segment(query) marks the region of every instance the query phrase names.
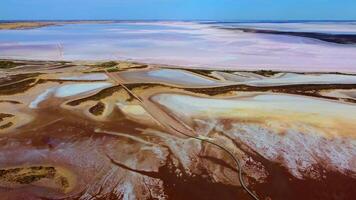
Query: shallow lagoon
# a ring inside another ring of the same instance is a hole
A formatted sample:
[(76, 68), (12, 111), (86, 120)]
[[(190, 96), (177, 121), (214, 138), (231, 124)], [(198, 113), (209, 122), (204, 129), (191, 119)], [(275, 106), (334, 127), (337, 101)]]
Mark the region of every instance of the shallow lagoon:
[[(300, 71), (334, 71), (355, 72), (356, 45), (335, 44), (314, 39), (293, 36), (251, 33), (245, 33), (238, 31), (224, 30), (217, 28), (217, 24), (207, 24), (188, 22), (128, 22), (124, 23), (78, 24), (69, 24), (58, 26), (51, 26), (34, 29), (22, 30), (0, 30), (0, 58), (33, 59), (68, 60), (133, 60), (154, 63), (191, 66), (203, 68), (215, 68), (220, 67), (236, 69), (272, 69)], [(300, 23), (296, 24), (258, 24), (251, 23), (248, 27), (260, 28), (273, 27), (278, 30), (310, 30), (318, 32), (334, 33), (336, 29), (341, 30), (345, 33), (353, 33), (356, 29), (356, 24), (335, 24), (321, 25), (316, 23), (304, 25)], [(231, 24), (223, 25), (218, 26), (231, 26)]]

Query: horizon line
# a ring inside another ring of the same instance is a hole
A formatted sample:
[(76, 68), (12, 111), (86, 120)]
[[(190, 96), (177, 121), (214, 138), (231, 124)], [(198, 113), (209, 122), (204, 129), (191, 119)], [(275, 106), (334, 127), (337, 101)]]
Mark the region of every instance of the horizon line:
[(262, 19), (264, 20), (256, 19), (252, 20), (244, 19), (239, 19), (231, 20), (233, 19), (225, 20), (201, 19), (13, 19), (7, 20), (0, 19), (0, 22), (31, 22), (46, 21), (51, 22), (60, 21), (115, 21), (119, 22), (132, 21), (184, 21), (190, 21), (211, 22), (243, 22), (356, 22), (356, 19), (351, 19), (343, 20), (339, 19), (335, 20), (329, 19), (297, 19), (286, 19), (282, 20), (278, 19), (279, 20), (271, 19)]

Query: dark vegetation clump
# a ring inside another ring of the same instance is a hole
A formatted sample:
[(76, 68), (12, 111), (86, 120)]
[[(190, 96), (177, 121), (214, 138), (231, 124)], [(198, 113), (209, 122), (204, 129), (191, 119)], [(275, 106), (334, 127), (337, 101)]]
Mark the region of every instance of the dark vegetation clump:
[[(6, 180), (9, 182), (13, 182), (23, 184), (30, 184), (43, 178), (47, 178), (51, 179), (55, 178), (56, 170), (54, 167), (34, 166), (35, 167), (24, 168), (4, 169), (0, 170), (0, 179)], [(62, 176), (60, 181), (62, 185), (68, 187), (68, 181), (63, 177)]]
[(16, 168), (12, 169), (4, 169), (0, 170), (0, 178), (8, 174), (18, 173), (21, 169), (22, 168)]
[(16, 178), (14, 181), (21, 184), (29, 184), (39, 180), (46, 177), (46, 175), (44, 174), (40, 174), (42, 175), (28, 175), (17, 177)]
[(108, 68), (115, 67), (118, 63), (114, 61), (109, 61), (107, 62), (101, 63), (96, 65), (96, 67), (104, 68)]
[(0, 125), (0, 129), (5, 129), (11, 127), (13, 124), (13, 122), (9, 122), (5, 124), (1, 126)]
[(113, 67), (106, 70), (109, 72), (116, 72), (120, 70), (116, 67)]
[(16, 63), (12, 61), (0, 60), (0, 69), (10, 69), (21, 65), (20, 63)]
[(266, 76), (264, 77), (269, 77), (279, 73), (279, 72), (274, 71), (270, 70), (261, 70), (253, 72), (259, 75)]
[(99, 64), (93, 65), (93, 67), (100, 68), (98, 71), (94, 71), (97, 72), (102, 72), (105, 71), (100, 69), (104, 69), (108, 71), (109, 72), (115, 72), (119, 71), (118, 63), (114, 61), (107, 61), (109, 62), (104, 62)]
[(105, 104), (101, 102), (98, 102), (97, 104), (89, 109), (89, 112), (97, 116), (102, 114), (104, 112), (105, 108)]

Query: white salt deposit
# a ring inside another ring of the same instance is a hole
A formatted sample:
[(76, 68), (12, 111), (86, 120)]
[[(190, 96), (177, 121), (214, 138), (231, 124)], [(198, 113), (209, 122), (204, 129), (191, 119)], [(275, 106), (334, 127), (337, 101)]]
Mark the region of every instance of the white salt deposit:
[[(278, 94), (272, 95), (257, 95), (253, 97), (237, 99), (212, 99), (173, 94), (160, 94), (153, 97), (154, 101), (166, 107), (171, 113), (184, 120), (200, 121), (198, 131), (203, 130), (202, 134), (207, 135), (206, 131), (215, 131), (208, 127), (214, 127), (216, 131), (223, 132), (236, 140), (245, 144), (270, 161), (280, 163), (288, 169), (292, 175), (300, 179), (304, 177), (317, 178), (321, 177), (323, 172), (316, 170), (317, 165), (329, 171), (336, 171), (344, 174), (351, 172), (356, 178), (356, 140), (352, 132), (356, 127), (356, 106), (349, 104), (299, 96)], [(232, 120), (228, 122), (220, 123), (219, 119), (227, 118)], [(210, 126), (203, 129), (201, 121), (205, 121)], [(346, 126), (339, 126), (339, 123), (349, 124)], [(349, 134), (340, 134), (344, 131)], [(231, 126), (225, 126), (229, 122)]]
[(57, 89), (56, 88), (55, 96), (58, 97), (66, 97), (80, 94), (96, 90), (105, 88), (111, 86), (112, 86), (112, 84), (107, 82), (101, 82), (97, 83), (82, 83), (70, 84), (62, 86)]
[(40, 103), (49, 97), (55, 90), (55, 88), (50, 88), (48, 89), (47, 89), (42, 93), (36, 97), (36, 99), (32, 101), (29, 105), (29, 108), (34, 109), (38, 108), (38, 104)]

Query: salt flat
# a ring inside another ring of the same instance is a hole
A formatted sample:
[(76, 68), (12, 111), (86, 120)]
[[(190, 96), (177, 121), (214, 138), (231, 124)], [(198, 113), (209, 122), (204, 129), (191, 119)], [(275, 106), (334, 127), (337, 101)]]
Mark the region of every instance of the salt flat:
[[(0, 195), (5, 198), (20, 199), (25, 196), (30, 199), (42, 198), (53, 199), (116, 199), (122, 197), (140, 199), (251, 199), (242, 187), (238, 174), (239, 169), (243, 170), (242, 177), (247, 187), (261, 199), (278, 199), (282, 194), (285, 199), (314, 199), (316, 194), (330, 200), (333, 194), (342, 194), (347, 199), (351, 199), (356, 195), (353, 187), (356, 183), (356, 138), (355, 131), (356, 110), (355, 101), (356, 80), (354, 74), (326, 73), (298, 73), (274, 71), (240, 71), (188, 69), (163, 65), (123, 61), (103, 62), (79, 62), (0, 60), (7, 67), (1, 68), (0, 93)], [(239, 168), (227, 151), (241, 163)], [(219, 144), (224, 150), (211, 144)], [(288, 190), (276, 190), (276, 186)]]

